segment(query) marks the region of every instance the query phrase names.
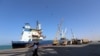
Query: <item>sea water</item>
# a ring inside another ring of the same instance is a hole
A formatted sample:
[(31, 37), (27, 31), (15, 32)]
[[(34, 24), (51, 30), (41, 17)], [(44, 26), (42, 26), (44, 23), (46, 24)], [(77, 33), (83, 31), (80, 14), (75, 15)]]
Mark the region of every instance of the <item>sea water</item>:
[(0, 50), (11, 49), (12, 49), (12, 46), (10, 45), (0, 45)]
[[(44, 41), (40, 41), (40, 45), (45, 45), (52, 44), (52, 40), (42, 40)], [(0, 50), (11, 49), (12, 49), (12, 45), (0, 45)]]

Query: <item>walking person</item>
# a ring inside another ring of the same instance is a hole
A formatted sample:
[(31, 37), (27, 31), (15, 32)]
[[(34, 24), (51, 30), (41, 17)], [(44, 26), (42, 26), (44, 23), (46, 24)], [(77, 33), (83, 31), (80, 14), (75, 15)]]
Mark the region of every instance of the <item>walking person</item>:
[(32, 56), (38, 56), (38, 49), (39, 43), (37, 42), (35, 42), (33, 48), (33, 52)]
[(32, 44), (28, 47), (30, 47), (32, 51), (32, 56), (38, 56), (38, 50), (39, 42), (33, 42), (35, 43), (30, 43)]

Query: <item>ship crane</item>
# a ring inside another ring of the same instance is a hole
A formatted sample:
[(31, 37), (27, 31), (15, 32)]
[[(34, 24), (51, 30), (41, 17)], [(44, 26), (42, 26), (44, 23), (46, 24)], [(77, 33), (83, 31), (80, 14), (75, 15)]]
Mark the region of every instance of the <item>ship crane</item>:
[(53, 41), (53, 45), (59, 45), (59, 42), (58, 37), (60, 37), (61, 33), (61, 28), (63, 21), (62, 19), (59, 25), (58, 23), (58, 29), (56, 33), (55, 37)]
[[(53, 45), (58, 45), (59, 44), (63, 45), (67, 45), (67, 41), (65, 37), (66, 31), (67, 30), (63, 31), (62, 31), (61, 27), (62, 29), (63, 18), (58, 26), (58, 29), (56, 33), (55, 39), (53, 41)], [(60, 41), (59, 43), (58, 37), (60, 37)]]
[(60, 44), (63, 45), (67, 45), (67, 40), (65, 34), (66, 36), (66, 28), (64, 32), (62, 29), (63, 19), (62, 19), (59, 25), (59, 30), (61, 39), (60, 37)]
[(59, 41), (58, 38), (60, 33), (59, 28), (58, 26), (58, 29), (56, 33), (55, 37), (53, 41), (53, 45), (59, 45)]
[(72, 29), (71, 28), (72, 38), (70, 45), (71, 44), (82, 44), (82, 43), (81, 39), (79, 39), (75, 38), (75, 36), (73, 32), (72, 33)]
[(64, 46), (67, 45), (66, 33), (66, 28), (64, 32), (62, 29), (61, 40), (60, 38), (61, 43), (60, 44)]

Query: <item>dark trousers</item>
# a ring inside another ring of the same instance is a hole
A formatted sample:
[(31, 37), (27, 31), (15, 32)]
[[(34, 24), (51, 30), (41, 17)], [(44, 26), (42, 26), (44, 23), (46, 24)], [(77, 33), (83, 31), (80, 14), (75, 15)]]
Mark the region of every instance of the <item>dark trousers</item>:
[(38, 56), (38, 49), (35, 49), (33, 52), (32, 56)]

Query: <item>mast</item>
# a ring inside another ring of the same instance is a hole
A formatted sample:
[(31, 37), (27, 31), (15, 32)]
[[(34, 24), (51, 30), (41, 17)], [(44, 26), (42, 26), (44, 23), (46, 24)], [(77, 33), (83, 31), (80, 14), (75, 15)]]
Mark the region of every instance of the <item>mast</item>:
[(36, 29), (39, 30), (41, 30), (41, 25), (38, 21), (37, 19)]

